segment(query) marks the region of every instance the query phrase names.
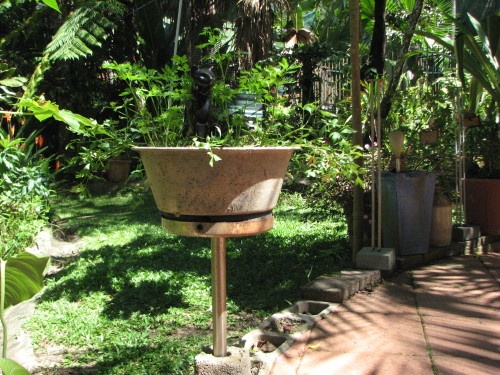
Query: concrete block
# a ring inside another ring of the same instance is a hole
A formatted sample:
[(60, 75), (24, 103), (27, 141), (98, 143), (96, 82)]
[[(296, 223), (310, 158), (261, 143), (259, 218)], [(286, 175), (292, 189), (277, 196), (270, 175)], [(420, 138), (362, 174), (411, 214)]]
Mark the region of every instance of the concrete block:
[(474, 255), (478, 250), (478, 245), (479, 241), (478, 238), (473, 238), (473, 239), (465, 241), (465, 251), (466, 255)]
[(425, 265), (429, 264), (443, 258), (451, 256), (463, 254), (464, 252), (465, 243), (459, 244), (453, 243), (453, 245), (448, 248), (430, 248), (427, 253), (411, 255), (401, 256), (397, 257), (396, 261), (398, 269), (405, 270), (411, 269)]
[(273, 314), (272, 316), (264, 320), (259, 326), (260, 329), (266, 332), (275, 332), (288, 334), (292, 335), (303, 332), (312, 327), (316, 322), (314, 317), (304, 314), (296, 314), (289, 312), (285, 311), (285, 312)]
[(359, 290), (363, 290), (373, 285), (377, 284), (381, 282), (381, 275), (380, 270), (345, 270), (341, 272), (341, 276), (348, 278), (357, 278), (359, 281)]
[(239, 345), (250, 352), (251, 360), (251, 375), (265, 375), (269, 374), (277, 358), (287, 350), (288, 350), (293, 343), (293, 339), (289, 335), (272, 332), (264, 332), (260, 329), (258, 329), (250, 332), (241, 338)]
[(454, 225), (452, 229), (452, 235), (453, 241), (459, 242), (463, 242), (471, 240), (480, 237), (481, 233), (480, 232), (480, 227), (475, 225)]
[(481, 247), (488, 243), (489, 243), (489, 239), (488, 236), (482, 236), (478, 237), (478, 246)]
[(239, 345), (246, 350), (254, 352), (271, 353), (277, 352), (278, 355), (286, 351), (290, 346), (293, 340), (290, 335), (273, 332), (265, 332), (261, 329), (257, 329), (250, 332), (241, 338)]
[(396, 258), (397, 268), (400, 270), (407, 270), (415, 268), (421, 266), (425, 264), (425, 262), (423, 254), (415, 254), (417, 255), (401, 256), (400, 256)]
[(450, 249), (451, 253), (450, 256), (461, 256), (465, 255), (465, 243), (463, 242), (452, 242)]
[(261, 352), (251, 352), (251, 375), (268, 375), (271, 371), (274, 364), (279, 355), (270, 354)]
[(195, 371), (196, 375), (251, 375), (251, 360), (249, 351), (243, 348), (229, 347), (228, 350), (228, 355), (224, 357), (216, 357), (209, 353), (200, 353), (195, 358)]
[(289, 312), (293, 314), (297, 314), (299, 316), (305, 315), (311, 317), (317, 322), (322, 319), (327, 317), (331, 313), (337, 309), (340, 304), (338, 303), (332, 303), (321, 301), (302, 300), (296, 302), (283, 312)]
[(349, 298), (357, 292), (359, 287), (359, 281), (348, 279), (343, 279), (340, 277), (335, 277), (321, 276), (309, 283), (302, 288), (302, 296), (306, 299), (337, 303), (341, 303)]
[(40, 254), (44, 255), (49, 253), (52, 247), (52, 237), (53, 237), (51, 229), (44, 229), (39, 233), (38, 233), (35, 239), (35, 245), (25, 250), (35, 254), (40, 255)]
[(447, 248), (430, 248), (428, 252), (423, 254), (423, 258), (425, 262), (426, 263), (430, 263), (448, 256), (451, 256), (451, 249)]
[(390, 248), (386, 248), (376, 249), (378, 248), (365, 247), (358, 252), (356, 256), (356, 267), (359, 268), (372, 269), (390, 271), (394, 269), (396, 261), (396, 254), (394, 249)]

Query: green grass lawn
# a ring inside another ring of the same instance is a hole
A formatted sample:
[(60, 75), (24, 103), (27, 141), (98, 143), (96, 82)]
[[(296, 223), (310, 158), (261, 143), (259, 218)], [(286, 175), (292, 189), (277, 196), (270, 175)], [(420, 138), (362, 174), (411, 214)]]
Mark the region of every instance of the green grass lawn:
[[(37, 346), (43, 352), (49, 346), (61, 346), (65, 348), (64, 362), (54, 369), (41, 370), (45, 374), (193, 374), (194, 356), (201, 352), (201, 347), (211, 345), (210, 240), (170, 235), (162, 230), (159, 216), (150, 193), (137, 192), (121, 195), (107, 195), (84, 201), (65, 197), (54, 203), (64, 230), (73, 231), (82, 238), (83, 245), (80, 257), (53, 276), (48, 277), (46, 290), (40, 298), (36, 311), (27, 324)], [(299, 195), (283, 194), (275, 214), (275, 228), (266, 234), (227, 240), (228, 345), (234, 345), (247, 332), (253, 329), (266, 317), (284, 308), (300, 298), (300, 287), (320, 274), (332, 274), (349, 265), (350, 255), (346, 238), (346, 226), (341, 216), (316, 214)]]

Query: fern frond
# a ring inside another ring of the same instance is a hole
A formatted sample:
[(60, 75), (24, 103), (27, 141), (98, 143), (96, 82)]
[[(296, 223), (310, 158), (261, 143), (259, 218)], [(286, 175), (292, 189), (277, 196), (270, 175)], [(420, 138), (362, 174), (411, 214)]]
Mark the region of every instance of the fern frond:
[(39, 84), (42, 80), (46, 71), (50, 69), (51, 66), (48, 55), (44, 55), (43, 57), (36, 67), (33, 74), (30, 78), (23, 95), (23, 99), (30, 99), (35, 95), (37, 88)]
[(71, 14), (53, 37), (51, 42), (47, 46), (44, 53), (49, 55), (51, 60), (62, 60), (77, 59), (92, 54), (94, 47), (100, 47), (109, 34), (108, 30), (117, 26), (108, 14), (116, 18), (122, 15), (127, 11), (125, 5), (118, 1), (91, 1), (85, 3)]

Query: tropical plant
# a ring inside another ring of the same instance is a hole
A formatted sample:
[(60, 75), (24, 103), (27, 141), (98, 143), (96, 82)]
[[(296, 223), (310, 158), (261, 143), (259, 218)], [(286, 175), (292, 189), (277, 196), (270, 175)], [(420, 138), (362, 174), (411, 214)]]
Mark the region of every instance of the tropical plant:
[[(0, 123), (0, 204), (2, 208), (0, 212), (0, 317), (3, 337), (1, 367), (5, 374), (22, 375), (29, 374), (22, 366), (7, 358), (7, 342), (8, 338), (7, 325), (4, 314), (6, 309), (32, 297), (42, 289), (44, 276), (51, 257), (36, 255), (23, 250), (32, 244), (40, 229), (47, 224), (48, 199), (52, 191), (50, 190), (51, 174), (49, 166), (51, 159), (43, 157), (43, 138), (40, 130), (31, 130), (23, 117), (18, 125), (12, 119), (25, 113), (11, 110), (15, 94), (14, 89), (21, 86), (26, 80), (13, 75), (15, 70), (7, 68), (2, 63), (0, 87), (2, 106), (0, 112), (2, 116)], [(68, 114), (64, 112), (64, 118), (69, 119)], [(28, 100), (25, 104), (31, 104)]]
[(47, 175), (48, 161), (41, 158), (41, 150), (36, 150), (35, 140), (38, 135), (34, 132), (27, 139), (17, 138), (11, 139), (11, 127), (8, 132), (0, 128), (0, 204), (2, 208), (0, 215), (0, 319), (2, 326), (3, 340), (0, 367), (6, 374), (28, 374), (28, 372), (15, 362), (7, 358), (7, 343), (8, 337), (7, 326), (4, 313), (7, 308), (30, 298), (40, 291), (43, 286), (43, 279), (50, 257), (46, 256), (38, 256), (22, 250), (32, 244), (36, 235), (47, 222), (46, 215), (48, 208), (47, 198), (50, 193)]
[(20, 375), (29, 375), (28, 371), (14, 361), (7, 359), (7, 345), (8, 337), (7, 326), (5, 318), (5, 311), (8, 307), (16, 305), (31, 298), (43, 288), (43, 281), (50, 260), (50, 256), (40, 256), (27, 252), (21, 252), (16, 255), (10, 256), (6, 253), (2, 253), (0, 259), (0, 320), (2, 324), (2, 332), (3, 336), (2, 349), (2, 358), (0, 361), (0, 367), (5, 374)]
[(419, 33), (434, 40), (445, 49), (447, 54), (451, 55), (457, 63), (458, 69), (458, 75), (462, 83), (462, 88), (469, 92), (469, 112), (476, 112), (484, 91), (491, 99), (485, 112), (487, 118), (483, 125), (484, 130), (472, 134), (471, 145), (475, 152), (475, 156), (481, 158), (480, 162), (488, 173), (478, 173), (482, 175), (492, 175), (497, 174), (500, 167), (500, 157), (497, 151), (499, 146), (498, 134), (500, 117), (500, 31), (495, 26), (500, 20), (500, 15), (490, 15), (483, 24), (469, 13), (470, 28), (458, 19), (447, 16), (457, 29), (458, 33), (454, 39), (444, 38), (432, 33), (423, 31)]
[(119, 64), (115, 62), (103, 65), (104, 67), (113, 71), (117, 78), (124, 82), (127, 88), (120, 95), (124, 101), (120, 103), (114, 102), (110, 103), (111, 108), (118, 113), (120, 118), (123, 122), (122, 126), (123, 132), (115, 134), (116, 139), (130, 139), (131, 144), (134, 136), (141, 135), (149, 145), (178, 145), (182, 138), (184, 127), (184, 113), (189, 101), (192, 97), (191, 91), (192, 81), (190, 74), (190, 68), (185, 57), (174, 56), (171, 66), (167, 66), (161, 70), (149, 69), (138, 64), (125, 63)]
[[(404, 153), (405, 163), (408, 170), (419, 170), (436, 172), (438, 185), (451, 197), (454, 193), (456, 188), (455, 183), (455, 167), (456, 159), (455, 148), (457, 119), (455, 118), (456, 98), (459, 93), (458, 78), (446, 73), (452, 69), (448, 69), (443, 76), (432, 82), (427, 82), (427, 77), (423, 76), (413, 82), (406, 82), (395, 95), (391, 112), (387, 118), (386, 125), (386, 131), (399, 130), (405, 134), (405, 146)], [(423, 137), (431, 132), (436, 135), (436, 139), (428, 141)], [(389, 145), (385, 143), (387, 160), (391, 154)], [(411, 81), (408, 76), (407, 81)], [(408, 101), (409, 96), (412, 100)]]
[[(44, 4), (45, 4), (49, 7), (59, 12), (61, 12), (60, 11), (57, 0), (41, 0)], [(35, 0), (38, 2), (40, 1), (40, 0)]]
[[(476, 110), (477, 99), (480, 94), (481, 89), (485, 90), (491, 96), (493, 100), (491, 104), (497, 108), (497, 116), (500, 109), (500, 64), (499, 60), (500, 32), (493, 26), (500, 21), (500, 16), (496, 15), (491, 15), (486, 21), (484, 26), (475, 18), (469, 14), (468, 16), (472, 29), (459, 20), (450, 16), (447, 16), (456, 27), (459, 32), (454, 40), (453, 39), (443, 38), (438, 35), (424, 31), (418, 33), (434, 40), (442, 46), (454, 58), (458, 65), (458, 73), (463, 86), (469, 89), (471, 110)], [(466, 72), (472, 77), (467, 79)]]
[(8, 66), (8, 64), (4, 63), (0, 63), (0, 103), (3, 107), (7, 105), (11, 105), (16, 93), (12, 90), (21, 87), (26, 83), (27, 79), (23, 77), (15, 76), (16, 69)]
[[(207, 43), (200, 45), (200, 50), (209, 47), (215, 52), (201, 61), (212, 69), (203, 72), (213, 79), (211, 89), (203, 83), (202, 88), (206, 102), (198, 103), (197, 82), (193, 81), (186, 57), (174, 57), (172, 64), (159, 71), (128, 63), (120, 64), (114, 63), (105, 65), (120, 79), (126, 82), (126, 90), (121, 94), (122, 102), (111, 104), (125, 122), (122, 126), (127, 132), (141, 135), (135, 139), (137, 145), (168, 146), (199, 146), (207, 148), (212, 166), (218, 157), (212, 151), (213, 147), (236, 146), (301, 146), (303, 150), (296, 154), (307, 163), (292, 162), (295, 167), (294, 174), (315, 178), (329, 179), (340, 174), (353, 181), (360, 182), (359, 176), (364, 172), (352, 162), (360, 153), (347, 140), (351, 134), (346, 127), (338, 130), (338, 119), (330, 113), (323, 110), (315, 103), (297, 104), (293, 94), (297, 86), (299, 63), (280, 57), (256, 64), (251, 70), (240, 71), (235, 77), (227, 72), (238, 56), (216, 48), (224, 36), (220, 31), (206, 28)], [(204, 117), (205, 127), (201, 133), (194, 125), (197, 120), (194, 115), (201, 108), (208, 110)]]

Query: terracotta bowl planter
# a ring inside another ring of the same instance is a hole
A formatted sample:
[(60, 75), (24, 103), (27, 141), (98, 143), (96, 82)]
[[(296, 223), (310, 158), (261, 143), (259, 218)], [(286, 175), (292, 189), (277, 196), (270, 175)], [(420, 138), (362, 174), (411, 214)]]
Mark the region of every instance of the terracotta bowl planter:
[(139, 152), (147, 174), (157, 206), (162, 213), (163, 217), (179, 220), (200, 221), (207, 217), (216, 222), (220, 218), (235, 217), (237, 222), (239, 215), (244, 220), (249, 217), (268, 213), (275, 207), (292, 152), (299, 148), (287, 147), (270, 147), (218, 148), (212, 150), (222, 160), (214, 162), (213, 168), (209, 164), (210, 157), (205, 149), (186, 147), (137, 147), (133, 149)]

